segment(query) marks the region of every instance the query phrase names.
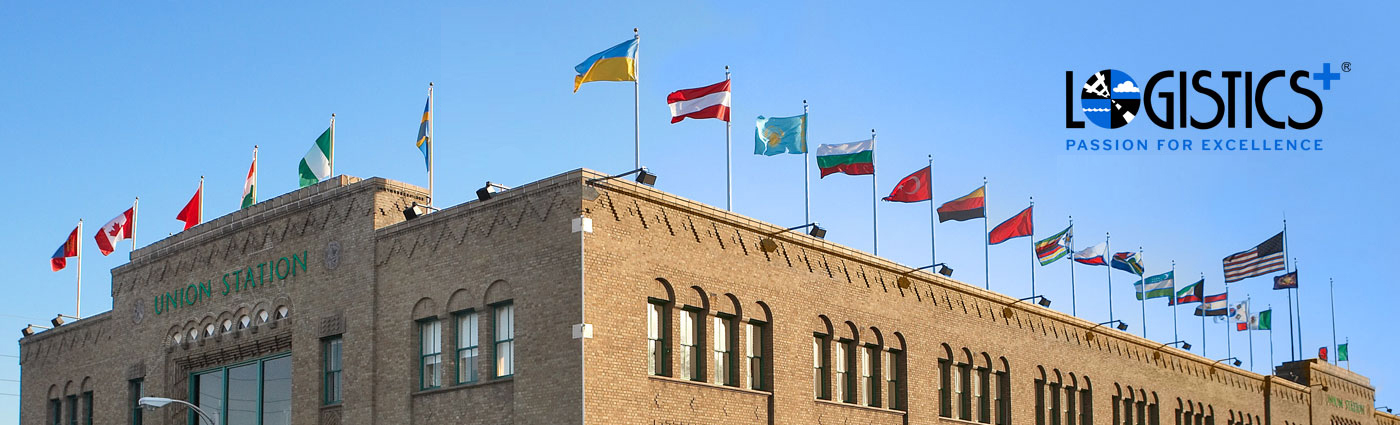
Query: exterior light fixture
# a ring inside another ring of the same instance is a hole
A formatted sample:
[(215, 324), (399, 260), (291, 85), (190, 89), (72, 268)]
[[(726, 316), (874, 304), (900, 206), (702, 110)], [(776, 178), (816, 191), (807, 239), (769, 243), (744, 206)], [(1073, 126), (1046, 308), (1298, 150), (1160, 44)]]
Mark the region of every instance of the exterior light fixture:
[(440, 211), (440, 209), (438, 208), (413, 202), (410, 206), (402, 211), (406, 220), (411, 220), (427, 214), (430, 212)]
[(652, 173), (645, 167), (641, 167), (621, 174), (598, 178), (591, 179), (586, 182), (591, 185), (598, 182), (615, 179), (631, 175), (636, 174), (635, 182), (649, 186), (654, 186), (658, 176)]
[(80, 318), (75, 316), (71, 316), (62, 314), (58, 314), (55, 318), (50, 321), (53, 327), (57, 327), (62, 326), (65, 322), (64, 318), (74, 319), (75, 320), (79, 320)]
[(932, 265), (912, 269), (898, 276), (896, 282), (899, 288), (907, 288), (911, 286), (911, 282), (908, 277), (908, 275), (916, 271), (928, 269), (936, 267), (940, 267), (937, 272), (946, 277), (951, 277), (953, 270), (944, 263), (937, 263)]
[(26, 337), (31, 336), (37, 332), (35, 328), (47, 330), (52, 328), (36, 325), (30, 324), (21, 330), (23, 336)]
[(490, 199), (497, 193), (512, 189), (509, 187), (488, 181), (487, 181), (484, 187), (477, 190), (476, 194), (479, 201), (485, 201)]
[(1026, 301), (1036, 299), (1040, 300), (1036, 303), (1043, 307), (1048, 307), (1051, 305), (1051, 301), (1047, 298), (1041, 295), (1035, 295), (1019, 299), (1003, 308), (1003, 316), (1008, 317), (1015, 315), (1012, 306), (1023, 301)]
[[(1217, 360), (1213, 363), (1218, 363), (1226, 361), (1231, 361), (1231, 364), (1236, 367), (1238, 367), (1243, 363), (1236, 357), (1230, 357), (1223, 359)], [(1212, 367), (1212, 372), (1214, 369)]]
[(777, 243), (772, 239), (773, 237), (786, 232), (806, 228), (810, 228), (807, 233), (811, 236), (819, 239), (823, 239), (827, 232), (824, 228), (822, 228), (815, 222), (806, 224), (785, 229), (768, 235), (761, 239), (759, 245), (760, 249), (764, 252), (770, 253), (776, 251), (778, 247)]
[(198, 407), (188, 402), (174, 399), (158, 397), (141, 397), (138, 401), (137, 405), (150, 409), (154, 409), (162, 407), (171, 403), (182, 404), (198, 414), (202, 421), (212, 425), (216, 424), (205, 412)]

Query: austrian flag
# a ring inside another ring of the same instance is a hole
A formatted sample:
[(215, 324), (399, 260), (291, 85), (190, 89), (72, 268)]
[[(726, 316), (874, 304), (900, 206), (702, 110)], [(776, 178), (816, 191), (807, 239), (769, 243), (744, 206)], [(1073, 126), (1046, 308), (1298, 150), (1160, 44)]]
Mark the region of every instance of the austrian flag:
[(105, 256), (110, 254), (115, 251), (115, 243), (119, 241), (132, 238), (134, 233), (135, 217), (135, 205), (132, 208), (127, 210), (101, 227), (95, 236), (96, 243), (101, 253)]
[(680, 90), (670, 93), (667, 98), (672, 117), (670, 123), (677, 123), (686, 118), (697, 119), (719, 119), (727, 122), (730, 121), (730, 80), (725, 81), (708, 86), (699, 88)]

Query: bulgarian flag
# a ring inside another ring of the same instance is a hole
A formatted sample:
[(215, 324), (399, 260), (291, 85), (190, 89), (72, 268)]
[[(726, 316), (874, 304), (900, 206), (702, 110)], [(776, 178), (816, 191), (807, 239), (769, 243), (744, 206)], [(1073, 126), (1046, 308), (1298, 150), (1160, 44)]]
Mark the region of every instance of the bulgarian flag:
[(240, 208), (247, 208), (256, 203), (257, 155), (258, 147), (255, 145), (253, 153), (253, 160), (245, 180), (245, 185), (243, 191), (242, 203)]
[(333, 168), (333, 151), (334, 119), (332, 118), (331, 126), (317, 138), (314, 144), (299, 164), (299, 182), (301, 188), (313, 185), (331, 176)]
[(836, 173), (844, 173), (850, 175), (867, 175), (874, 174), (873, 154), (874, 139), (841, 144), (821, 144), (817, 150), (817, 163), (821, 172), (821, 177)]

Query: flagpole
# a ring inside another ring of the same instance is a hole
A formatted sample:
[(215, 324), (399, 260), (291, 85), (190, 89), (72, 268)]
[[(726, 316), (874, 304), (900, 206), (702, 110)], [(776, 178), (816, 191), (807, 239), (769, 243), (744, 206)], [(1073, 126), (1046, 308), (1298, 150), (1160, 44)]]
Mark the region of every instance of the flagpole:
[(136, 241), (135, 237), (136, 233), (136, 222), (138, 210), (139, 202), (139, 197), (136, 197), (133, 203), (132, 214), (132, 221), (129, 225), (131, 230), (131, 248), (133, 252), (136, 248)]
[(809, 109), (807, 100), (803, 99), (804, 112), (803, 116), (804, 126), (801, 143), (804, 150), (804, 157), (803, 161), (804, 167), (804, 205), (805, 223), (809, 224), (812, 223), (810, 216), (810, 189), (809, 150), (805, 144), (806, 134), (805, 122)]
[(199, 199), (199, 210), (197, 219), (196, 224), (202, 223), (204, 218), (204, 205), (205, 203), (203, 199), (204, 176), (201, 176), (200, 181), (199, 187), (196, 194)]
[[(1272, 330), (1272, 321), (1270, 316), (1270, 326), (1268, 334), (1270, 350), (1270, 364), (1269, 373), (1272, 374), (1274, 365), (1276, 364), (1274, 358), (1274, 344)], [(1272, 316), (1272, 308), (1271, 303), (1268, 307), (1270, 312)]]
[(934, 198), (933, 177), (933, 159), (931, 154), (928, 155), (929, 178), (928, 187), (929, 195), (930, 217), (931, 251), (930, 250), (931, 260), (931, 264), (938, 264), (936, 260), (936, 206)]
[[(1348, 365), (1346, 366), (1348, 370), (1349, 372), (1350, 370), (1350, 357), (1348, 352)], [(1346, 343), (1345, 344), (1349, 346), (1349, 337), (1345, 339)]]
[(82, 246), (81, 239), (83, 223), (83, 219), (80, 219), (78, 225), (78, 232), (79, 238), (76, 244), (77, 261), (76, 272), (77, 277), (76, 282), (75, 307), (75, 317), (81, 318), (81, 285), (82, 263)]
[(1226, 288), (1227, 314), (1229, 318), (1227, 325), (1227, 357), (1233, 358), (1231, 335), (1229, 332), (1229, 327), (1232, 327), (1234, 323), (1234, 315), (1230, 314), (1231, 304), (1229, 296), (1229, 291), (1228, 286)]
[[(1293, 270), (1288, 270), (1288, 258), (1289, 260), (1288, 247), (1287, 226), (1286, 211), (1283, 214), (1283, 230), (1285, 273), (1297, 271), (1296, 258), (1294, 260)], [(1293, 302), (1290, 301), (1290, 341), (1293, 336), (1294, 323), (1295, 317), (1300, 316), (1300, 310), (1296, 316), (1292, 309), (1294, 308)], [(1303, 358), (1303, 346), (1301, 336), (1301, 330), (1298, 331), (1298, 358)], [(1292, 300), (1292, 295), (1296, 294), (1296, 285), (1295, 288), (1286, 290)], [(1298, 329), (1302, 327), (1300, 319), (1297, 324)], [(1301, 298), (1297, 301), (1301, 305)]]
[[(1335, 292), (1333, 279), (1329, 277), (1329, 303), (1331, 307), (1332, 335), (1333, 350), (1339, 353), (1336, 341), (1335, 310)], [(1334, 365), (1338, 365), (1340, 360), (1336, 358), (1333, 363)], [(1333, 356), (1338, 357), (1340, 356)]]
[(1204, 289), (1204, 274), (1202, 271), (1201, 276), (1201, 285), (1200, 289), (1201, 297), (1199, 301), (1201, 305), (1198, 307), (1201, 311), (1202, 337), (1201, 343), (1202, 347), (1202, 356), (1207, 356), (1206, 351), (1207, 336), (1206, 331), (1206, 323), (1205, 316), (1206, 318), (1205, 299), (1206, 293)]
[(1108, 292), (1108, 303), (1110, 318), (1110, 322), (1114, 321), (1113, 306), (1112, 300), (1111, 269), (1112, 269), (1111, 262), (1112, 261), (1110, 256), (1112, 251), (1109, 243), (1110, 237), (1110, 233), (1106, 231), (1105, 242), (1105, 252), (1102, 254), (1107, 262), (1106, 267), (1107, 286)]
[(434, 128), (435, 117), (434, 84), (430, 81), (429, 88), (429, 122), (427, 146), (428, 164), (429, 190), (428, 205), (432, 206), (435, 200), (434, 191), (434, 185), (435, 181), (434, 176), (435, 155), (434, 154), (435, 137)]
[(1299, 354), (1294, 344), (1293, 323), (1294, 316), (1293, 309), (1293, 299), (1291, 290), (1285, 290), (1288, 297), (1289, 326), (1289, 330), (1288, 334), (1290, 339), (1290, 356), (1291, 360), (1297, 360)]
[(640, 138), (639, 134), (640, 130), (639, 107), (639, 82), (640, 78), (639, 65), (640, 38), (638, 28), (634, 28), (634, 42), (636, 46), (636, 58), (633, 62), (634, 78), (634, 151), (634, 169), (641, 169), (640, 160)]
[(1173, 340), (1176, 341), (1180, 341), (1177, 316), (1179, 311), (1179, 304), (1177, 301), (1177, 293), (1175, 283), (1175, 261), (1172, 260), (1171, 272), (1172, 280), (1172, 286), (1171, 299), (1174, 335)]
[(872, 234), (873, 250), (872, 254), (878, 256), (878, 193), (877, 176), (875, 168), (876, 148), (875, 150), (876, 140), (876, 131), (872, 128), (871, 148), (872, 158), (872, 171), (871, 175), (872, 181), (872, 216), (873, 230)]
[(256, 204), (258, 198), (257, 193), (258, 185), (259, 187), (257, 174), (259, 170), (258, 165), (258, 145), (255, 144), (253, 154), (253, 189), (252, 193), (253, 197), (253, 203)]
[[(1037, 258), (1035, 247), (1035, 239), (1032, 231), (1032, 234), (1028, 239), (1030, 248), (1031, 258), (1031, 296), (1039, 295), (1036, 291), (1035, 272), (1036, 268)], [(1033, 208), (1034, 203), (1032, 195), (1030, 201), (1029, 208)], [(1031, 221), (1033, 222), (1033, 216)], [(1033, 223), (1032, 224), (1032, 230), (1033, 228)]]
[(334, 170), (335, 154), (335, 120), (336, 114), (332, 112), (330, 122), (330, 142), (331, 154), (329, 159), (328, 157), (328, 164), (330, 171), (330, 178), (335, 176)]
[(990, 289), (989, 266), (989, 236), (987, 210), (988, 212), (987, 203), (986, 188), (988, 184), (986, 176), (984, 176), (983, 194), (984, 204), (983, 210), (984, 228), (984, 288), (988, 290)]
[[(726, 190), (727, 198), (726, 207), (728, 211), (733, 211), (732, 204), (733, 201), (732, 192), (733, 187), (732, 182), (732, 142), (731, 138), (732, 130), (732, 125), (728, 116), (725, 118), (726, 124)], [(731, 78), (729, 67), (726, 64), (725, 69), (726, 82), (730, 82)], [(730, 91), (731, 99), (730, 109), (732, 112), (732, 90)]]
[[(1143, 337), (1147, 339), (1147, 328), (1145, 318), (1145, 310), (1146, 290), (1144, 277), (1145, 271), (1145, 267), (1143, 267), (1143, 273), (1139, 273), (1139, 281), (1138, 285), (1141, 311), (1142, 328)], [(1140, 265), (1145, 264), (1143, 260), (1143, 249), (1140, 245), (1138, 260)]]
[(1072, 296), (1071, 301), (1072, 311), (1072, 315), (1077, 317), (1077, 296), (1075, 286), (1074, 264), (1076, 263), (1073, 254), (1075, 251), (1073, 243), (1073, 225), (1072, 214), (1069, 218), (1069, 226), (1070, 230), (1068, 236), (1068, 241), (1071, 260), (1069, 261), (1071, 276), (1071, 286)]
[[(1246, 325), (1246, 329), (1248, 337), (1249, 348), (1250, 358), (1250, 371), (1254, 371), (1254, 364), (1255, 362), (1253, 349), (1252, 334), (1254, 329), (1250, 327), (1249, 323), (1247, 321)], [(1247, 296), (1246, 305), (1250, 304), (1249, 303), (1250, 297)], [(1257, 324), (1257, 318), (1256, 321)]]

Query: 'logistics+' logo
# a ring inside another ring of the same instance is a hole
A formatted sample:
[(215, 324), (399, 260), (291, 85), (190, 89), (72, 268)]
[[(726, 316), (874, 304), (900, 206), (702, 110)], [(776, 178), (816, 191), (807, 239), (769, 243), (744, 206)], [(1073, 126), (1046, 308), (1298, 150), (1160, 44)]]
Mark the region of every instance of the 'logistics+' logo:
[[(1189, 81), (1191, 90), (1210, 99), (1215, 108), (1214, 114), (1191, 116), (1188, 109), (1188, 71), (1167, 70), (1156, 73), (1141, 86), (1125, 72), (1114, 69), (1105, 69), (1092, 74), (1080, 88), (1080, 110), (1089, 121), (1102, 128), (1114, 129), (1126, 126), (1142, 112), (1154, 124), (1165, 129), (1183, 128), (1212, 129), (1224, 121), (1227, 128), (1237, 128), (1237, 105), (1243, 103), (1243, 128), (1252, 128), (1255, 115), (1267, 126), (1280, 129), (1289, 128), (1299, 130), (1311, 128), (1319, 122), (1323, 114), (1323, 103), (1316, 91), (1302, 85), (1303, 80), (1310, 79), (1321, 82), (1322, 90), (1329, 91), (1333, 81), (1341, 80), (1341, 74), (1332, 71), (1330, 63), (1324, 63), (1321, 72), (1273, 70), (1265, 73), (1256, 80), (1252, 71), (1221, 71), (1218, 77), (1224, 80), (1223, 94), (1204, 82), (1216, 76), (1210, 70), (1200, 70), (1190, 73)], [(1310, 100), (1314, 107), (1311, 115), (1276, 118), (1269, 114), (1264, 93), (1269, 84), (1286, 75), (1293, 92)], [(1075, 79), (1072, 71), (1066, 71), (1066, 128), (1085, 128), (1084, 122), (1075, 119), (1073, 100)], [(1162, 109), (1154, 108), (1152, 100), (1154, 96), (1165, 101)], [(1169, 83), (1175, 78), (1176, 86), (1158, 90), (1159, 84)], [(1243, 99), (1237, 102), (1237, 88), (1243, 85)]]

